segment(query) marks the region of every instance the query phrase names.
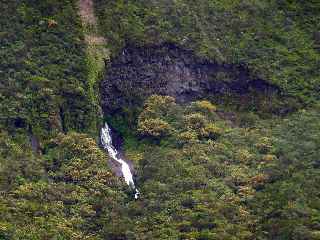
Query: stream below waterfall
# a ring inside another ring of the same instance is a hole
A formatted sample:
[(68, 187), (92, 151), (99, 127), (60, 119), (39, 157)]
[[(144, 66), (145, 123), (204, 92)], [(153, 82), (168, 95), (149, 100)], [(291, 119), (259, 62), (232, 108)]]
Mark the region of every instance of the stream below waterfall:
[(108, 152), (109, 156), (121, 165), (121, 171), (127, 185), (135, 191), (135, 195), (134, 196), (136, 200), (138, 198), (140, 193), (137, 188), (136, 188), (133, 180), (133, 176), (131, 172), (130, 168), (127, 162), (126, 162), (121, 158), (119, 157), (119, 153), (113, 145), (112, 141), (111, 130), (108, 125), (106, 122), (105, 125), (101, 130), (101, 142), (105, 150)]

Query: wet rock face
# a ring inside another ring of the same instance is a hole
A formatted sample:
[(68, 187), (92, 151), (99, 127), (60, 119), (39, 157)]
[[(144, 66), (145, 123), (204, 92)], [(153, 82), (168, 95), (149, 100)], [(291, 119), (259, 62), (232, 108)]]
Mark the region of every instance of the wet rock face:
[(219, 64), (197, 57), (191, 52), (170, 44), (166, 44), (161, 46), (143, 47), (128, 46), (123, 49), (122, 53), (112, 60), (108, 67), (105, 78), (101, 84), (102, 105), (105, 112), (114, 112), (120, 109), (127, 108), (141, 104), (145, 98), (153, 94), (169, 95), (175, 97), (178, 102), (186, 102), (205, 97), (209, 95), (235, 93), (242, 94), (246, 94), (251, 88), (263, 91), (275, 90), (275, 87), (262, 80), (252, 78), (244, 67), (225, 64)]

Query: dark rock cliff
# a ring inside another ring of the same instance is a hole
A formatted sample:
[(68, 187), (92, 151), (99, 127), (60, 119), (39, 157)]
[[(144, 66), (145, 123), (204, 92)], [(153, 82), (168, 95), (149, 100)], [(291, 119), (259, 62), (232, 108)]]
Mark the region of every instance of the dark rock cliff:
[(185, 102), (211, 95), (228, 94), (247, 94), (251, 89), (255, 89), (259, 91), (278, 91), (277, 88), (260, 79), (253, 78), (245, 67), (241, 66), (226, 64), (219, 64), (197, 57), (190, 51), (185, 50), (171, 44), (165, 44), (160, 46), (152, 46), (144, 47), (128, 46), (124, 48), (122, 52), (109, 63), (105, 78), (101, 84), (102, 105), (105, 112), (111, 113), (121, 109), (128, 108), (141, 104), (144, 99), (152, 94), (169, 95), (175, 97), (178, 102)]

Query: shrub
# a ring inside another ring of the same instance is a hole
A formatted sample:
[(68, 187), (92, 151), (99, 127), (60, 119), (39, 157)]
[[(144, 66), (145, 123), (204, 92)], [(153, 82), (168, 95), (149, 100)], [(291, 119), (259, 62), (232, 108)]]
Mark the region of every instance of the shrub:
[(267, 182), (269, 178), (269, 176), (265, 174), (259, 174), (255, 176), (250, 179), (251, 186), (252, 185), (254, 188), (258, 188), (262, 186), (267, 183)]
[(156, 119), (148, 119), (141, 121), (138, 122), (138, 131), (141, 135), (146, 136), (152, 137), (159, 138), (167, 136), (171, 134), (172, 128), (169, 123), (168, 123), (165, 121), (158, 118), (154, 118)]
[(226, 181), (228, 185), (233, 186), (242, 186), (247, 184), (250, 180), (248, 169), (240, 166), (239, 166), (234, 165), (229, 167), (229, 171), (230, 176), (226, 178)]
[(265, 154), (267, 155), (263, 155), (262, 160), (264, 162), (272, 162), (278, 159), (277, 158), (275, 155), (271, 154)]
[(193, 102), (191, 106), (194, 110), (199, 111), (205, 114), (210, 114), (216, 111), (217, 109), (215, 105), (214, 105), (210, 102), (206, 100), (203, 100), (199, 101)]
[(60, 181), (71, 182), (81, 184), (86, 184), (93, 181), (93, 179), (99, 179), (99, 182), (110, 183), (114, 182), (114, 176), (106, 164), (107, 156), (98, 146), (94, 139), (85, 134), (74, 133), (70, 133), (66, 135), (60, 134), (49, 143), (47, 149), (46, 162), (46, 166), (49, 176), (54, 180), (58, 182)]
[(196, 130), (198, 132), (206, 126), (208, 122), (207, 118), (202, 114), (200, 113), (193, 113), (186, 116), (185, 117), (185, 122), (187, 129), (192, 130)]
[(0, 195), (2, 190), (8, 190), (12, 188), (25, 181), (36, 180), (40, 179), (43, 176), (44, 172), (43, 166), (41, 164), (41, 159), (37, 158), (35, 154), (33, 154), (31, 146), (26, 142), (19, 143), (14, 140), (7, 132), (0, 131)]
[(174, 98), (169, 96), (151, 95), (146, 101), (144, 105), (144, 109), (142, 113), (140, 114), (139, 119), (144, 120), (148, 118), (166, 118), (174, 109), (176, 105), (175, 100)]
[(253, 197), (255, 193), (255, 189), (254, 189), (250, 186), (240, 186), (238, 191), (238, 195), (239, 193), (240, 197), (245, 198), (249, 198)]
[(257, 147), (260, 153), (264, 154), (268, 153), (272, 150), (273, 146), (270, 138), (266, 137), (261, 137), (263, 138), (260, 138), (258, 143), (255, 144), (255, 147)]
[(223, 130), (215, 125), (214, 123), (210, 123), (200, 130), (200, 132), (201, 136), (206, 138), (213, 139), (217, 139), (222, 134)]
[(237, 160), (241, 163), (247, 164), (251, 162), (253, 159), (253, 155), (246, 149), (239, 149), (236, 154), (236, 156)]
[(186, 131), (184, 132), (183, 132), (179, 134), (178, 133), (177, 140), (179, 145), (183, 145), (185, 144), (194, 142), (198, 140), (197, 134), (195, 132), (191, 131)]

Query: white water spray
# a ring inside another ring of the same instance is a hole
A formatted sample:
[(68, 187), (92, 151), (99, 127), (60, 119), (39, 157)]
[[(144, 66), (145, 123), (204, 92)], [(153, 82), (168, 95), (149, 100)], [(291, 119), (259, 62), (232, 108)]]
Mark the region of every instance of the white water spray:
[(122, 174), (127, 184), (134, 189), (135, 193), (135, 199), (137, 199), (138, 198), (140, 193), (137, 188), (136, 188), (134, 183), (132, 174), (129, 165), (122, 159), (118, 157), (118, 153), (112, 143), (111, 130), (106, 122), (105, 125), (101, 130), (101, 142), (103, 146), (107, 151), (110, 156), (116, 161), (121, 164), (121, 168)]

